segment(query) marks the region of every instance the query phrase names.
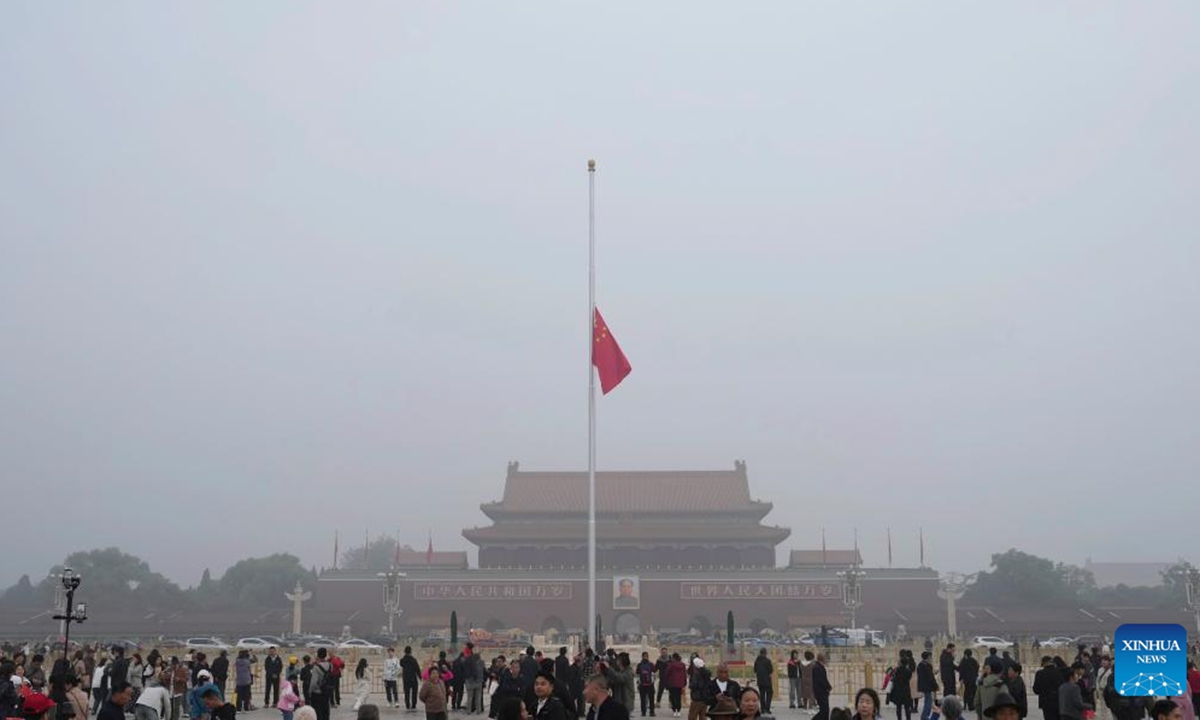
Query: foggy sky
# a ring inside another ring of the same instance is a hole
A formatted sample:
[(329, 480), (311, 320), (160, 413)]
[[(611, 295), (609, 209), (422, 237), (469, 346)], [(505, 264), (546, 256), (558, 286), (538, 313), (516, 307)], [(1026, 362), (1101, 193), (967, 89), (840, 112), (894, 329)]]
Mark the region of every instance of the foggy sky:
[(70, 551), (117, 544), (185, 586), (244, 557), (288, 550), (315, 566), (329, 565), (334, 527), (349, 545), (369, 529), (423, 548), (468, 549), (460, 528), (487, 522), (477, 505), (500, 498), (507, 460), (531, 470), (586, 467), (587, 157), (597, 157), (598, 303), (635, 370), (599, 407), (600, 469), (724, 469), (745, 458), (754, 496), (776, 503), (766, 521), (793, 528), (788, 547), (819, 547), (822, 524), (832, 547), (848, 547), (857, 525), (868, 564), (886, 563), (885, 528), (892, 527), (897, 565), (914, 564), (922, 524), (932, 566), (972, 571), (1010, 546), (1068, 561), (1197, 559), (1183, 532), (1126, 531), (1194, 527), (1200, 459), (1200, 149), (1200, 7), (1188, 2), (1103, 6), (1086, 3), (604, 3), (356, 3), (52, 4), (14, 1), (0, 8), (0, 468), (8, 546), (0, 561), (0, 585), (44, 572)]

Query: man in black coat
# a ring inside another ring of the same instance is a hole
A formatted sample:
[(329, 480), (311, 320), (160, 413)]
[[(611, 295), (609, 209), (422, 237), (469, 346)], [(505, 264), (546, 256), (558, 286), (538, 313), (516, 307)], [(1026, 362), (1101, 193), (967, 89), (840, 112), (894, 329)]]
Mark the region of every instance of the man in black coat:
[(590, 708), (587, 713), (586, 720), (629, 720), (629, 713), (625, 706), (610, 697), (607, 677), (601, 675), (594, 675), (585, 682), (584, 697)]
[(1032, 689), (1034, 694), (1038, 696), (1038, 706), (1042, 713), (1045, 720), (1059, 720), (1058, 691), (1063, 679), (1060, 671), (1049, 656), (1044, 656), (1041, 660), (1041, 667), (1035, 675)]
[(921, 720), (931, 720), (934, 709), (933, 698), (934, 693), (939, 689), (932, 665), (930, 651), (922, 651), (921, 660), (917, 667), (917, 689), (922, 695), (923, 699), (921, 715)]
[(538, 674), (542, 669), (539, 662), (535, 657), (535, 650), (532, 646), (528, 646), (520, 662), (520, 680), (522, 695), (527, 696), (530, 694), (534, 680)]
[(229, 661), (227, 655), (227, 651), (221, 650), (218, 657), (213, 660), (210, 670), (213, 676), (213, 681), (221, 692), (222, 697), (224, 696), (229, 669)]
[(975, 698), (980, 670), (980, 665), (973, 655), (973, 651), (969, 648), (964, 650), (963, 657), (959, 664), (959, 677), (964, 686), (964, 699), (967, 709), (975, 710)]
[(762, 647), (754, 664), (754, 671), (760, 695), (760, 705), (762, 714), (769, 715), (771, 711), (771, 703), (773, 696), (773, 689), (772, 685), (774, 670), (773, 664), (767, 654), (767, 649)]
[(954, 643), (949, 643), (942, 652), (939, 659), (939, 666), (940, 676), (943, 694), (948, 695), (953, 695), (957, 694), (956, 672), (958, 668), (955, 663), (955, 653), (956, 647)]
[(830, 712), (830, 696), (832, 688), (825, 665), (825, 658), (824, 654), (818, 654), (817, 659), (812, 668), (813, 686), (813, 692), (818, 704), (818, 712), (812, 720), (829, 720)]
[(419, 662), (413, 655), (411, 646), (406, 646), (402, 657), (400, 661), (403, 690), (406, 710), (415, 710), (417, 706), (421, 670)]
[(130, 662), (125, 656), (125, 652), (123, 646), (113, 646), (112, 651), (114, 656), (110, 666), (109, 675), (110, 687), (123, 682), (129, 682), (128, 674)]
[(736, 681), (731, 679), (728, 664), (721, 662), (716, 669), (716, 677), (709, 682), (709, 710), (715, 707), (719, 697), (723, 695), (731, 700), (736, 704), (740, 703), (741, 695), (741, 687)]
[(556, 693), (556, 679), (552, 674), (541, 672), (536, 676), (533, 686), (534, 699), (531, 707), (527, 708), (531, 717), (537, 720), (568, 720), (568, 715), (565, 707)]
[(1020, 719), (1023, 720), (1028, 714), (1028, 705), (1027, 690), (1022, 675), (1022, 666), (1018, 663), (1014, 662), (1008, 669), (1004, 678), (1005, 684), (1009, 693), (1016, 703)]
[(565, 647), (560, 647), (554, 665), (554, 674), (555, 678), (558, 683), (565, 683), (568, 676), (570, 664), (570, 660), (568, 656), (568, 649)]
[[(272, 707), (278, 702), (280, 685), (283, 669), (283, 661), (276, 648), (272, 645), (269, 649), (267, 658), (264, 660), (265, 692), (263, 707)], [(274, 693), (274, 700), (271, 699)]]
[(660, 656), (655, 662), (655, 668), (658, 678), (658, 682), (656, 700), (656, 707), (661, 706), (662, 697), (666, 689), (665, 680), (667, 667), (671, 660), (667, 647), (660, 648)]

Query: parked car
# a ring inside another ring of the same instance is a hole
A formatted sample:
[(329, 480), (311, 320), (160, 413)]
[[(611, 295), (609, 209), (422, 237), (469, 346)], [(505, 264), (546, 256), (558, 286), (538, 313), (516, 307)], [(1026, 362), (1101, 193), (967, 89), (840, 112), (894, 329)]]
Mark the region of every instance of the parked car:
[(219, 638), (213, 637), (194, 637), (186, 640), (184, 646), (190, 649), (215, 650), (226, 650), (231, 649), (229, 644)]
[(994, 647), (1002, 650), (1007, 649), (1011, 649), (1015, 644), (1002, 638), (994, 636), (976, 636), (973, 640), (973, 646), (980, 648), (989, 648)]
[(1046, 639), (1039, 644), (1043, 648), (1072, 648), (1075, 644), (1075, 639), (1070, 637), (1061, 636), (1057, 636)]
[(279, 647), (276, 643), (270, 642), (264, 638), (260, 637), (249, 637), (239, 639), (236, 644), (239, 649), (266, 650), (273, 646)]
[(333, 641), (326, 638), (314, 638), (308, 640), (305, 644), (306, 647), (317, 649), (323, 648), (330, 649), (337, 649), (338, 645)]
[(338, 645), (338, 649), (345, 650), (365, 650), (370, 651), (383, 650), (382, 646), (363, 639), (353, 638), (342, 642)]
[(261, 639), (278, 648), (281, 648), (286, 646), (286, 645), (282, 637), (271, 635), (259, 635)]
[(1105, 637), (1098, 635), (1082, 635), (1075, 638), (1070, 646), (1073, 648), (1083, 645), (1090, 648), (1095, 646), (1106, 647), (1109, 643)]
[(821, 633), (811, 633), (800, 638), (799, 643), (802, 645), (810, 645), (830, 647), (845, 647), (850, 645), (850, 637), (845, 633), (835, 629), (827, 628), (823, 637)]

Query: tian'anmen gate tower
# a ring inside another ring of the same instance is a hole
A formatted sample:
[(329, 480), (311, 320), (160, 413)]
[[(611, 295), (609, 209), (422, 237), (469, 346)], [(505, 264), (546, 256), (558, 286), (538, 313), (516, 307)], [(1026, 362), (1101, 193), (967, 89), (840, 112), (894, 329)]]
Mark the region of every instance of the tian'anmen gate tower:
[[(779, 630), (849, 625), (839, 572), (863, 563), (857, 550), (794, 549), (786, 566), (776, 564), (777, 548), (792, 535), (791, 529), (763, 523), (774, 505), (752, 497), (745, 461), (736, 461), (732, 470), (597, 473), (597, 607), (607, 632), (635, 635), (654, 629), (667, 632), (698, 631), (706, 635), (724, 625), (725, 612), (733, 610), (740, 626)], [(461, 535), (478, 548), (478, 566), (470, 568), (466, 552), (402, 553), (400, 602), (405, 636), (445, 628), (451, 610), (474, 627), (582, 632), (586, 616), (587, 476), (585, 472), (527, 472), (514, 461), (508, 467), (501, 499), (479, 506), (491, 525), (464, 529)], [(857, 623), (888, 632), (915, 621), (944, 622), (944, 604), (937, 596), (937, 574), (931, 569), (866, 568)], [(381, 601), (383, 580), (373, 572), (346, 570), (322, 573), (318, 587), (320, 612), (343, 610), (373, 629), (385, 622)], [(804, 517), (828, 517), (835, 526), (843, 513), (823, 511), (817, 496), (801, 510)], [(819, 537), (822, 521), (816, 520), (803, 534)]]

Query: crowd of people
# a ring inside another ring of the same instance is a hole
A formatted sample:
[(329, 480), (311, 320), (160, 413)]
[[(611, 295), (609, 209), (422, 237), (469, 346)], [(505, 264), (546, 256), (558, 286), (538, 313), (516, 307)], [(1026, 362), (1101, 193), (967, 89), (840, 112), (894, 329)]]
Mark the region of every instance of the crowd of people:
[[(1022, 720), (1029, 714), (1031, 693), (1044, 720), (1128, 720), (1157, 719), (1157, 712), (1169, 706), (1178, 711), (1178, 720), (1191, 720), (1200, 710), (1200, 672), (1190, 660), (1187, 665), (1187, 686), (1180, 695), (1166, 698), (1126, 696), (1116, 688), (1112, 658), (1097, 647), (1079, 646), (1070, 665), (1062, 656), (1042, 656), (1031, 689), (1026, 686), (1023, 667), (1009, 652), (990, 648), (982, 660), (976, 658), (973, 650), (965, 648), (959, 660), (955, 644), (950, 643), (941, 652), (935, 668), (931, 650), (924, 650), (917, 661), (911, 650), (901, 650), (897, 665), (887, 668), (884, 684), (886, 704), (895, 706), (897, 720), (909, 720), (919, 711), (920, 720), (936, 720), (937, 716), (946, 717), (945, 701), (951, 697), (964, 711), (975, 712), (981, 720), (998, 704), (1011, 704), (1016, 713), (1014, 720)], [(936, 698), (939, 692), (946, 693), (941, 702)]]
[[(428, 720), (447, 720), (449, 712), (486, 715), (495, 720), (628, 720), (635, 715), (656, 717), (665, 705), (673, 718), (733, 720), (771, 719), (776, 666), (764, 649), (752, 664), (753, 684), (739, 684), (724, 662), (712, 667), (696, 652), (685, 658), (663, 647), (653, 660), (646, 651), (636, 660), (624, 652), (586, 650), (571, 657), (564, 646), (553, 659), (530, 647), (514, 658), (498, 655), (488, 664), (469, 642), (454, 658), (443, 652), (423, 667), (409, 647), (388, 650), (381, 667), (386, 706), (416, 713), (420, 705)], [(34, 720), (128, 720), (229, 720), (239, 713), (272, 707), (285, 720), (330, 720), (332, 708), (341, 707), (345, 660), (324, 647), (310, 654), (283, 658), (274, 647), (261, 660), (249, 650), (219, 653), (210, 660), (204, 651), (166, 658), (154, 649), (144, 658), (117, 645), (106, 652), (85, 647), (47, 667), (43, 654), (0, 656), (0, 719), (22, 717)], [(955, 645), (949, 643), (934, 664), (932, 649), (899, 652), (898, 662), (884, 673), (884, 702), (873, 688), (860, 689), (851, 708), (833, 708), (830, 701), (833, 689), (824, 655), (792, 650), (786, 663), (789, 708), (813, 712), (812, 720), (877, 720), (887, 705), (895, 706), (897, 720), (961, 720), (968, 711), (991, 720), (1022, 720), (1029, 714), (1031, 693), (1046, 720), (1191, 720), (1200, 704), (1200, 670), (1188, 663), (1189, 692), (1170, 698), (1127, 697), (1116, 691), (1111, 659), (1098, 648), (1081, 647), (1070, 665), (1061, 656), (1044, 656), (1030, 688), (1026, 687), (1021, 664), (1008, 653), (992, 649), (980, 660), (967, 648), (959, 659)], [(380, 707), (372, 703), (371, 664), (364, 656), (351, 671), (353, 707), (361, 720), (378, 720)], [(262, 679), (262, 705), (252, 703), (252, 689)]]

